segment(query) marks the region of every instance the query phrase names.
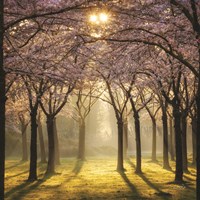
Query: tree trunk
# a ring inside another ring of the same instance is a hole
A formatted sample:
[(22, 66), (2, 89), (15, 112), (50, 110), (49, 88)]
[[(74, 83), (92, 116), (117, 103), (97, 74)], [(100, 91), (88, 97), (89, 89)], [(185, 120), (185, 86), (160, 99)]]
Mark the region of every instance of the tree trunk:
[(152, 161), (155, 162), (157, 161), (156, 156), (156, 120), (154, 119), (152, 119)]
[(50, 115), (48, 115), (47, 118), (47, 124), (48, 140), (48, 158), (47, 169), (45, 175), (47, 176), (55, 174), (55, 149), (54, 132), (54, 117)]
[(78, 155), (78, 159), (82, 160), (83, 162), (85, 159), (85, 121), (84, 119), (80, 119), (79, 124), (79, 144)]
[(168, 123), (166, 110), (162, 108), (162, 115), (163, 131), (163, 168), (166, 169), (171, 169), (171, 168), (169, 164), (168, 148)]
[(175, 182), (180, 183), (182, 183), (183, 179), (183, 168), (182, 151), (182, 143), (181, 126), (181, 119), (180, 121), (181, 115), (179, 109), (180, 108), (176, 105), (173, 105), (173, 109), (174, 123), (175, 135), (176, 151), (176, 165), (175, 178)]
[(22, 139), (22, 161), (28, 161), (28, 157), (27, 144), (27, 134), (26, 129), (27, 131), (27, 125), (22, 122), (21, 121), (21, 125)]
[(5, 105), (6, 101), (5, 82), (5, 73), (3, 65), (3, 39), (4, 23), (3, 14), (4, 4), (4, 0), (0, 1), (0, 199), (4, 199), (4, 188), (5, 170)]
[(38, 129), (39, 139), (40, 145), (40, 149), (41, 163), (46, 163), (46, 154), (44, 140), (43, 136), (43, 132), (42, 125), (40, 119), (38, 119)]
[(31, 112), (31, 136), (30, 153), (30, 167), (28, 181), (33, 181), (37, 180), (37, 112), (38, 106), (36, 106)]
[(135, 111), (134, 113), (135, 127), (136, 143), (136, 173), (140, 174), (141, 172), (142, 174), (141, 163), (141, 145), (140, 130), (140, 122), (138, 112)]
[(128, 122), (126, 118), (124, 122), (123, 134), (124, 138), (123, 136), (123, 151), (124, 159), (127, 159), (128, 155), (127, 156), (128, 146)]
[(175, 140), (174, 142), (175, 139), (173, 125), (173, 118), (170, 117), (169, 121), (170, 133), (170, 149), (171, 161), (175, 161)]
[(57, 129), (56, 118), (54, 118), (54, 134), (55, 148), (55, 163), (56, 165), (60, 165), (60, 156), (59, 143)]
[(189, 172), (188, 170), (188, 166), (187, 151), (187, 116), (183, 115), (185, 114), (183, 113), (181, 118), (182, 132), (182, 147), (183, 163), (183, 171), (187, 173)]
[(118, 119), (117, 126), (118, 124), (118, 152), (117, 167), (117, 171), (123, 172), (124, 171), (123, 160), (123, 123), (122, 119)]
[[(196, 141), (196, 171), (197, 169), (196, 174), (197, 175), (196, 182), (196, 199), (199, 200), (200, 198), (200, 88), (199, 89), (197, 96), (196, 105), (197, 103), (197, 124)], [(199, 78), (199, 82), (200, 82), (200, 79)], [(199, 84), (199, 86), (200, 87), (200, 83)]]
[(193, 160), (192, 158), (193, 162), (192, 160), (193, 165), (196, 165), (196, 147), (197, 149), (196, 144), (197, 140), (196, 142), (197, 138), (196, 140), (197, 128), (197, 120), (195, 116), (193, 119), (192, 117), (192, 142), (193, 156)]

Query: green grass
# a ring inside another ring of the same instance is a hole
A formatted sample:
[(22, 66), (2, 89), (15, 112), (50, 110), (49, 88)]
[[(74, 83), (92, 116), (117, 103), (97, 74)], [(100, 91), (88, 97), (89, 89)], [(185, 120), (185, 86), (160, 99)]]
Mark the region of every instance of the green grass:
[[(113, 157), (109, 158), (88, 158), (86, 162), (77, 161), (74, 159), (62, 159), (62, 164), (56, 168), (58, 174), (47, 179), (43, 179), (43, 175), (45, 171), (46, 165), (44, 164), (38, 164), (38, 180), (32, 183), (26, 182), (28, 176), (29, 162), (23, 163), (16, 160), (10, 160), (6, 161), (6, 199), (21, 200), (47, 200), (86, 199), (113, 199), (148, 200), (146, 199), (155, 200), (169, 199), (176, 200), (191, 200), (195, 199), (195, 168), (189, 168), (191, 174), (185, 174), (184, 177), (186, 184), (178, 185), (170, 183), (174, 180), (174, 172), (165, 170), (162, 167), (162, 162), (152, 163), (147, 158), (142, 160), (143, 174), (141, 175), (134, 174), (135, 159), (131, 158), (125, 162), (126, 172), (121, 174), (116, 171), (116, 159)], [(174, 171), (174, 163), (171, 164)]]

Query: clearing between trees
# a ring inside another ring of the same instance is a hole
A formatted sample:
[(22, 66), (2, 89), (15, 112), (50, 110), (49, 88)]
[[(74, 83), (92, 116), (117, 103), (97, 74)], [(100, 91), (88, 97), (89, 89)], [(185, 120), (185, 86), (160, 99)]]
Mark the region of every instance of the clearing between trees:
[(172, 183), (174, 179), (174, 162), (170, 163), (172, 167), (172, 171), (169, 171), (162, 168), (162, 161), (160, 160), (156, 163), (150, 162), (150, 158), (146, 157), (142, 159), (143, 170), (143, 174), (140, 175), (135, 173), (135, 158), (131, 157), (125, 161), (125, 173), (120, 173), (116, 171), (116, 157), (99, 158), (90, 157), (85, 161), (79, 161), (74, 158), (62, 159), (60, 164), (56, 169), (57, 175), (44, 179), (43, 176), (46, 168), (46, 164), (38, 164), (38, 180), (34, 182), (27, 182), (28, 172), (28, 162), (21, 162), (15, 159), (9, 160), (6, 161), (6, 180), (5, 178), (6, 188), (5, 195), (6, 199), (15, 200), (47, 200), (86, 199), (114, 199), (147, 200), (165, 200), (169, 199), (176, 200), (191, 200), (195, 199), (195, 175), (196, 171), (191, 165), (189, 168), (190, 173), (184, 175), (185, 184), (179, 185)]

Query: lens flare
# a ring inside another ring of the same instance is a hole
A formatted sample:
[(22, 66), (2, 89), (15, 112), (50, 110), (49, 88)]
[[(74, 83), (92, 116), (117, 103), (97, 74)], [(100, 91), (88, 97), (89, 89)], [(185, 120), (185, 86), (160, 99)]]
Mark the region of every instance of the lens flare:
[(101, 22), (107, 22), (108, 18), (108, 15), (105, 13), (100, 13), (99, 18)]
[(91, 23), (92, 21), (93, 23), (98, 21), (98, 17), (95, 15), (91, 15), (89, 19)]

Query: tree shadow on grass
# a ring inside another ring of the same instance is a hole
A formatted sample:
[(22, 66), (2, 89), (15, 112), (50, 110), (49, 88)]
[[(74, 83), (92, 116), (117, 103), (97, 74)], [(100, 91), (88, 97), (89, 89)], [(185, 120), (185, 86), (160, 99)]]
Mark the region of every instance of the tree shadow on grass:
[(12, 199), (20, 200), (21, 199), (24, 197), (33, 190), (40, 186), (41, 184), (45, 182), (52, 177), (50, 176), (48, 177), (44, 177), (43, 179), (39, 179), (33, 182), (25, 181), (21, 184), (11, 189), (5, 193), (5, 197), (7, 198), (12, 196)]
[(150, 187), (156, 191), (155, 194), (156, 195), (160, 197), (165, 200), (165, 199), (169, 199), (169, 197), (172, 197), (172, 194), (164, 192), (160, 189), (159, 188), (159, 187), (154, 184), (143, 174), (139, 174), (139, 175), (146, 184)]
[[(187, 175), (183, 175), (184, 179), (186, 179), (190, 181), (196, 181), (196, 177), (192, 176), (193, 177), (188, 177)], [(189, 175), (191, 175), (190, 173)]]
[[(167, 182), (167, 184), (176, 185), (183, 186), (181, 187), (186, 188), (188, 189), (196, 191), (195, 190), (192, 186), (191, 188), (192, 183), (190, 182), (194, 182), (196, 181), (195, 176), (195, 175), (190, 172), (187, 173), (183, 172), (183, 176), (184, 180), (182, 182), (178, 182), (174, 180), (174, 181)], [(194, 179), (190, 177), (187, 176), (189, 175), (194, 176)], [(175, 175), (176, 172), (172, 170), (172, 171)]]
[[(141, 173), (137, 175), (140, 176), (145, 183), (157, 192), (154, 194), (165, 200), (166, 198), (166, 200), (170, 198), (171, 198), (172, 195), (170, 193), (166, 193), (161, 190), (147, 178), (144, 174), (145, 173)], [(135, 169), (136, 167), (134, 163), (129, 159), (127, 159), (127, 163), (133, 168)]]
[(20, 161), (8, 167), (5, 167), (6, 170), (14, 168), (27, 162), (28, 161)]
[(124, 181), (130, 189), (132, 193), (133, 194), (135, 195), (133, 196), (138, 198), (136, 199), (146, 199), (140, 195), (137, 189), (131, 182), (127, 176), (124, 172), (118, 172), (121, 176)]
[[(52, 177), (50, 176), (39, 180), (32, 183), (28, 182), (24, 182), (21, 184), (15, 187), (10, 190), (5, 194), (6, 198), (10, 197), (10, 198), (14, 199), (19, 200), (23, 198), (32, 191), (37, 188), (48, 179)], [(120, 173), (120, 174), (124, 181), (128, 186), (131, 189), (132, 193), (131, 195), (132, 199), (146, 199), (140, 195), (137, 189), (131, 182), (125, 173)], [(75, 165), (72, 171), (74, 173), (72, 177), (71, 175), (68, 180), (69, 181), (75, 177), (79, 174), (84, 164), (84, 161), (83, 161), (77, 160), (79, 161), (76, 161)], [(153, 185), (144, 175), (140, 175), (141, 178), (149, 185), (155, 190), (159, 193), (155, 195), (161, 196), (160, 197), (163, 199), (168, 199), (163, 193), (160, 189)], [(135, 165), (130, 160), (126, 161), (133, 167), (135, 168)], [(41, 168), (45, 167), (42, 164)]]
[(85, 161), (79, 160), (77, 160), (75, 165), (72, 171), (72, 172), (69, 176), (65, 181), (65, 182), (69, 182), (76, 177), (77, 177), (81, 170), (83, 166)]
[(79, 160), (77, 160), (75, 165), (72, 171), (74, 173), (76, 174), (74, 175), (78, 175), (80, 172), (83, 166), (85, 161)]
[(183, 188), (190, 189), (188, 190), (196, 191), (195, 188), (191, 187), (192, 184), (191, 181), (195, 181), (196, 180), (192, 180), (188, 177), (183, 176), (185, 177), (185, 178), (189, 180), (190, 181), (185, 181), (185, 180), (181, 182), (172, 181), (167, 183), (167, 184), (172, 185), (177, 185)]
[(160, 166), (162, 166), (162, 165), (159, 160), (154, 160), (150, 159), (152, 160), (147, 161), (147, 163), (151, 163), (156, 164)]
[(196, 169), (196, 163), (194, 163), (191, 161), (192, 162), (188, 162), (188, 167), (193, 168), (191, 169)]
[(29, 170), (25, 170), (27, 171), (24, 171), (20, 173), (13, 175), (4, 177), (6, 178), (4, 179), (8, 179), (12, 178), (25, 174), (29, 172)]
[[(27, 181), (27, 180), (22, 183), (19, 185), (11, 189), (5, 193), (5, 197), (7, 198), (12, 196), (13, 195), (12, 199), (19, 199), (19, 200), (25, 196), (30, 192), (39, 186), (43, 183), (47, 181), (51, 176), (46, 177), (45, 175), (42, 179), (39, 179), (33, 182)], [(38, 167), (38, 171), (40, 171), (40, 172), (45, 170), (46, 168), (46, 164), (40, 164), (39, 162)], [(29, 172), (29, 170), (27, 170), (12, 176), (6, 177), (6, 179), (11, 178), (25, 174)], [(21, 161), (17, 164), (18, 165), (25, 163)], [(38, 177), (44, 174), (42, 173), (43, 174), (38, 174)], [(17, 165), (12, 166), (15, 167)], [(16, 192), (16, 196), (15, 194)]]
[(171, 168), (170, 164), (168, 167), (164, 167), (163, 165), (163, 161), (158, 160), (154, 161), (151, 160), (146, 163), (150, 163), (155, 164), (159, 166), (165, 170), (172, 172), (173, 172), (175, 171)]
[(129, 157), (126, 161), (132, 168), (136, 169), (136, 167), (134, 163), (130, 160), (130, 159)]

